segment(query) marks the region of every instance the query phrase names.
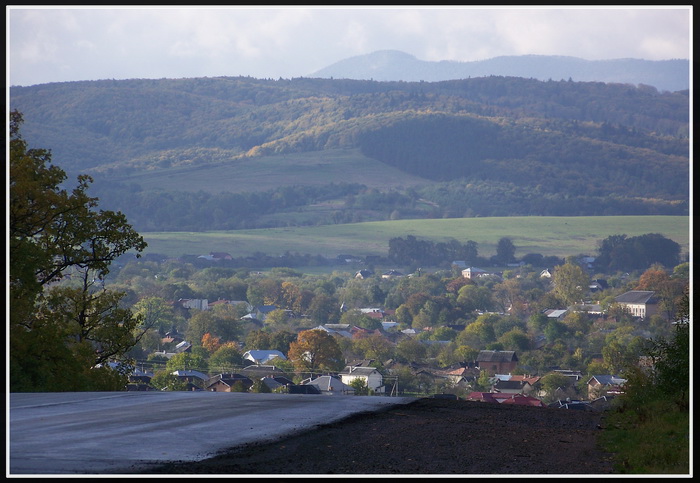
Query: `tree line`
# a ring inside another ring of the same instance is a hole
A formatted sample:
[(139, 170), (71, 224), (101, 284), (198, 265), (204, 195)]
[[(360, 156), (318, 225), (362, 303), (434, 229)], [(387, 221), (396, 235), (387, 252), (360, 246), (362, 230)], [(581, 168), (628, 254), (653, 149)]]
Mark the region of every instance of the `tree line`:
[[(380, 190), (359, 184), (332, 183), (319, 186), (287, 186), (262, 192), (222, 193), (142, 190), (137, 184), (109, 183), (103, 180), (93, 185), (104, 207), (125, 213), (135, 228), (141, 231), (200, 231), (268, 228), (292, 225), (318, 225), (399, 219), (415, 219), (537, 215), (544, 216), (677, 215), (688, 215), (689, 203), (645, 198), (627, 198), (619, 195), (601, 196), (589, 196), (584, 194), (544, 192), (539, 185), (533, 188), (523, 188), (508, 182), (476, 182), (452, 181), (429, 186), (406, 189)], [(324, 212), (310, 209), (314, 204), (324, 201), (339, 201), (333, 210)], [(631, 182), (623, 177), (617, 179), (624, 183)]]

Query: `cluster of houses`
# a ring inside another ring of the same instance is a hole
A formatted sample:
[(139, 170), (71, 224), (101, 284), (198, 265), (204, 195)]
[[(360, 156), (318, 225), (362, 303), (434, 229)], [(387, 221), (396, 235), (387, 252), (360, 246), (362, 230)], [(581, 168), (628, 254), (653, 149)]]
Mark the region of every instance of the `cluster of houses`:
[[(311, 394), (347, 395), (356, 393), (352, 382), (360, 379), (373, 395), (398, 395), (398, 382), (395, 377), (388, 380), (368, 361), (351, 362), (339, 373), (312, 376), (296, 384), (274, 365), (275, 359), (284, 360), (286, 356), (278, 351), (250, 350), (243, 357), (252, 364), (236, 373), (208, 375), (193, 371), (175, 371), (173, 375), (183, 380), (189, 389), (222, 392), (248, 390), (259, 380), (272, 391)], [(481, 371), (488, 371), (491, 386), (487, 392), (470, 392), (467, 399), (495, 403), (541, 406), (546, 405), (538, 398), (543, 396), (538, 385), (539, 377), (512, 374), (517, 364), (517, 357), (514, 351), (492, 351), (482, 350), (475, 361), (468, 366), (443, 370), (427, 367), (414, 367), (414, 373), (434, 378), (436, 382), (448, 382), (450, 386), (467, 390), (472, 388)], [(562, 390), (562, 399), (553, 404), (557, 407), (572, 409), (586, 409), (604, 404), (621, 392), (626, 381), (613, 375), (594, 375), (588, 381), (588, 401), (570, 401)], [(341, 337), (354, 337), (358, 332), (373, 333), (393, 332), (399, 324), (390, 320), (391, 313), (379, 308), (362, 308), (361, 312), (380, 321), (383, 330), (377, 331), (345, 324), (324, 324), (314, 328)], [(632, 290), (618, 296), (615, 300), (635, 317), (644, 318), (656, 313), (657, 298), (653, 291)], [(262, 323), (269, 313), (278, 308), (272, 305), (255, 307), (244, 301), (231, 301), (219, 300), (211, 303), (204, 299), (182, 299), (176, 302), (184, 308), (207, 310), (220, 303), (245, 304), (248, 312), (243, 318)], [(192, 345), (170, 332), (162, 341), (175, 343), (173, 351), (158, 353), (168, 358), (191, 349)], [(571, 310), (583, 310), (592, 314), (601, 314), (600, 306), (590, 304), (583, 307), (573, 307), (566, 309), (553, 309), (545, 312), (548, 317), (561, 319)], [(146, 390), (148, 374), (135, 370), (129, 390)], [(474, 278), (500, 276), (474, 267), (464, 267), (461, 274), (466, 278)], [(381, 275), (386, 278), (404, 276), (393, 269)], [(370, 270), (359, 270), (356, 278), (374, 276)], [(602, 289), (601, 282), (593, 280), (591, 290)], [(582, 374), (563, 371), (568, 377), (581, 378)], [(399, 331), (409, 336), (415, 333), (414, 328)], [(547, 270), (542, 270), (541, 277), (551, 276)]]
[[(372, 365), (372, 360), (351, 361), (341, 372), (331, 374), (311, 375), (298, 383), (293, 382), (284, 371), (274, 365), (276, 360), (286, 360), (285, 354), (275, 350), (249, 350), (244, 355), (244, 359), (252, 364), (235, 373), (221, 373), (211, 376), (195, 370), (175, 370), (171, 374), (181, 381), (186, 390), (221, 392), (248, 392), (258, 380), (271, 391), (291, 394), (354, 395), (356, 391), (354, 381), (361, 380), (362, 385), (372, 395), (394, 396), (399, 394), (399, 379), (394, 376), (386, 377)], [(442, 370), (425, 367), (415, 367), (416, 375), (427, 376), (454, 388), (471, 389), (482, 370), (489, 374), (490, 390), (482, 392), (474, 391), (468, 393), (467, 400), (492, 403), (591, 410), (605, 408), (614, 397), (622, 393), (626, 380), (612, 375), (594, 375), (587, 380), (588, 400), (570, 400), (562, 387), (562, 398), (547, 406), (540, 398), (544, 396), (538, 383), (542, 379), (538, 376), (511, 374), (518, 362), (517, 354), (513, 351), (482, 350), (473, 364), (463, 367)], [(134, 368), (127, 390), (138, 391), (154, 390), (148, 383), (153, 374)], [(584, 376), (578, 371), (556, 370), (561, 374), (571, 378), (574, 383)]]

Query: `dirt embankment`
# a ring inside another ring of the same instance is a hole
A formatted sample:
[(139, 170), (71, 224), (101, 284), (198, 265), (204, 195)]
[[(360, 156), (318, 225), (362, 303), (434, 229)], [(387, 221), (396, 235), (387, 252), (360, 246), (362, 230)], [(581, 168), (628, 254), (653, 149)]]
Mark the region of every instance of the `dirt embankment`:
[(342, 421), (322, 426), (270, 443), (243, 446), (204, 461), (169, 463), (138, 473), (165, 474), (228, 474), (234, 475), (289, 474), (323, 474), (327, 475), (368, 474), (421, 475), (493, 474), (586, 474), (613, 474), (612, 457), (597, 446), (596, 439), (602, 423), (603, 413), (427, 398), (379, 412), (355, 415)]

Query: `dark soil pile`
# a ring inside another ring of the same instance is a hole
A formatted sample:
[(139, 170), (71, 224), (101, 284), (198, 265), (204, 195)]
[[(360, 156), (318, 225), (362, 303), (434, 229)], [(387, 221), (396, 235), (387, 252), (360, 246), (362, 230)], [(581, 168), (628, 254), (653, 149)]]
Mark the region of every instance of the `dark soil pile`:
[(204, 461), (167, 463), (138, 473), (145, 474), (229, 474), (233, 475), (290, 474), (322, 474), (329, 475), (368, 474), (418, 475), (497, 474), (613, 474), (612, 457), (597, 446), (596, 439), (601, 427), (602, 413), (563, 409), (531, 407), (433, 398), (427, 398), (379, 412), (360, 414), (270, 443), (245, 445)]

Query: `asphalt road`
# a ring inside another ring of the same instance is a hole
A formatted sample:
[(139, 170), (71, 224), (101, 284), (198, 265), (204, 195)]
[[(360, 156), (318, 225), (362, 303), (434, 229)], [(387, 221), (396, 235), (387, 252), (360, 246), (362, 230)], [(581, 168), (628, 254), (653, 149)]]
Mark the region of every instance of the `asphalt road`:
[(86, 474), (114, 474), (123, 469), (150, 465), (166, 461), (198, 461), (230, 448), (248, 443), (272, 440), (319, 425), (339, 420), (352, 414), (383, 409), (390, 406), (408, 403), (415, 398), (233, 393), (215, 392), (155, 392), (32, 393), (14, 393), (9, 395), (9, 416), (6, 476)]

